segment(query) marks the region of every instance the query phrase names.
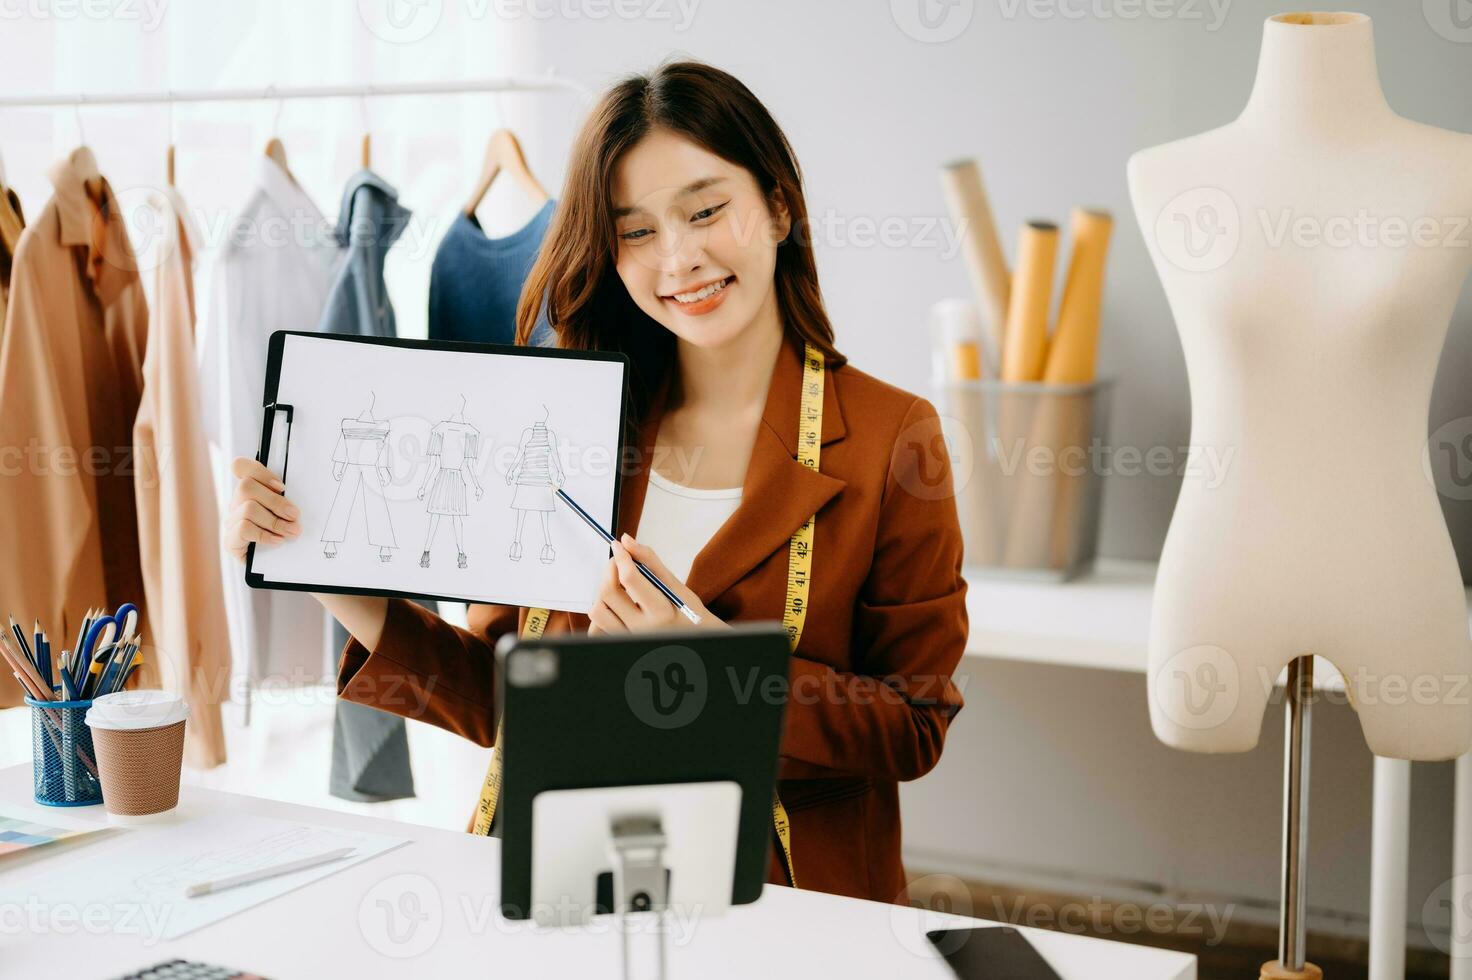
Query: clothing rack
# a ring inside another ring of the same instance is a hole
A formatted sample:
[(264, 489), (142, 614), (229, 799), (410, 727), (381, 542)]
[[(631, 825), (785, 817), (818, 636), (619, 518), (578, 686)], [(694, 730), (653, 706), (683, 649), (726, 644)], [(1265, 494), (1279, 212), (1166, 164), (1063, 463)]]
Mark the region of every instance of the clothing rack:
[(577, 81), (549, 73), (541, 76), (507, 76), (457, 81), (438, 81), (348, 85), (350, 84), (202, 90), (175, 90), (123, 93), (94, 96), (79, 93), (0, 96), (0, 108), (33, 108), (67, 106), (110, 106), (132, 104), (169, 104), (215, 102), (270, 101), (293, 99), (370, 98), (393, 96), (451, 95), (483, 92), (523, 92), (536, 91), (567, 92), (582, 96), (589, 94), (589, 89)]

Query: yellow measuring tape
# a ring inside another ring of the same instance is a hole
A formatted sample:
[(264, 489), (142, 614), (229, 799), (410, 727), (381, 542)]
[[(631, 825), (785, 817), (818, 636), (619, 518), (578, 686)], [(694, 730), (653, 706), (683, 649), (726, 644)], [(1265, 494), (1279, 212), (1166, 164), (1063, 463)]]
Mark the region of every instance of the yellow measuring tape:
[[(783, 612), (783, 624), (788, 633), (790, 648), (795, 651), (801, 639), (808, 604), (816, 514), (809, 516), (790, 538), (786, 594)], [(815, 471), (819, 470), (824, 386), (824, 355), (809, 342), (805, 346), (800, 408), (797, 458), (802, 464)], [(501, 745), (504, 722), (499, 722), (492, 757), (479, 799), (473, 832), (483, 836), (490, 832), (502, 785)], [(791, 830), (788, 815), (780, 799), (774, 794), (772, 810), (774, 827), (782, 850), (789, 883), (797, 887), (791, 847)], [(548, 609), (531, 609), (521, 637), (534, 639), (541, 636), (550, 617)]]
[[(489, 834), (501, 791), (503, 772), (501, 749), (504, 731), (504, 717), (498, 721), (493, 751), (479, 799), (472, 833), (483, 836)], [(550, 610), (543, 608), (534, 608), (529, 610), (527, 621), (521, 635), (523, 639), (536, 639), (542, 635), (550, 618)]]

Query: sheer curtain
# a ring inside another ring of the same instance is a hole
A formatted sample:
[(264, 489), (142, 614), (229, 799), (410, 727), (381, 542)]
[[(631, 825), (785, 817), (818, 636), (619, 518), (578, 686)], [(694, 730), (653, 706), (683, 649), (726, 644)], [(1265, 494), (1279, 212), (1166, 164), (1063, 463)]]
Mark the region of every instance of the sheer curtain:
[[(84, 136), (129, 213), (133, 237), (147, 235), (142, 208), (127, 207), (165, 179), (165, 151), (172, 130), (176, 151), (176, 183), (205, 235), (205, 268), (252, 184), (255, 159), (274, 130), (285, 144), (292, 172), (330, 221), (337, 215), (344, 180), (357, 169), (364, 122), (372, 134), (373, 169), (395, 185), (414, 219), (390, 255), (387, 276), (403, 336), (424, 336), (429, 270), (435, 247), (477, 177), (486, 140), (493, 129), (508, 124), (521, 138), (533, 170), (555, 196), (560, 185), (567, 146), (586, 105), (580, 96), (561, 93), (506, 93), (177, 105), (30, 109), (0, 108), (0, 150), (8, 182), (20, 194), (28, 214), (38, 213), (50, 193), (46, 169)], [(246, 4), (224, 0), (96, 0), (73, 12), (25, 2), (0, 11), (0, 90), (8, 93), (76, 92), (99, 97), (110, 92), (450, 80), (509, 74), (574, 73), (535, 56), (538, 21), (529, 17), (501, 17), (496, 4), (425, 0), (363, 0), (333, 4), (263, 0)], [(507, 186), (489, 196), (479, 215), (491, 235), (515, 229), (536, 209)]]

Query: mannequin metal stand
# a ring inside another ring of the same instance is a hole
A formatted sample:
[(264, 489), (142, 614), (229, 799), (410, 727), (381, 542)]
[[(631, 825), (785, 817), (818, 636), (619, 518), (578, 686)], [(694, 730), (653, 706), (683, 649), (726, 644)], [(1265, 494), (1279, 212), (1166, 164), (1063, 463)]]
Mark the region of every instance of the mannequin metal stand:
[(1313, 655), (1304, 655), (1288, 665), (1285, 735), (1283, 854), (1283, 884), (1281, 901), (1279, 959), (1263, 964), (1259, 980), (1321, 980), (1323, 970), (1305, 960), (1305, 886), (1313, 684)]

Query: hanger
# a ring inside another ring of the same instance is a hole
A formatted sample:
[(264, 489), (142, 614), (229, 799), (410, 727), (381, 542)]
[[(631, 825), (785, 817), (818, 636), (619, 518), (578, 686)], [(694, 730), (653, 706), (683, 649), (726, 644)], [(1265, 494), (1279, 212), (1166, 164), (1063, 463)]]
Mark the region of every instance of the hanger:
[(95, 201), (100, 201), (103, 181), (94, 153), (87, 145), (80, 109), (81, 105), (79, 101), (74, 106), (75, 121), (78, 133), (78, 145), (72, 152), (69, 159), (72, 167), (82, 179), (86, 192)]
[(360, 97), (360, 106), (363, 122), (363, 134), (361, 139), (360, 156), (361, 167), (365, 170), (371, 169), (371, 135), (368, 117), (367, 98), (366, 94)]
[(81, 177), (85, 188), (89, 196), (95, 201), (100, 201), (103, 181), (94, 153), (87, 145), (80, 145), (72, 152), (70, 159), (73, 167)]
[(3, 159), (0, 159), (0, 242), (8, 253), (13, 254), (23, 228), (23, 222), (12, 206), (9, 192), (5, 179)]
[(528, 167), (519, 141), (509, 129), (502, 128), (494, 132), (489, 140), (480, 177), (463, 211), (466, 216), (472, 216), (496, 179), (503, 169), (507, 171), (530, 198), (537, 204), (545, 203), (551, 197), (537, 180)]
[(452, 417), (452, 421), (463, 422), (465, 421), (465, 416), (464, 414), (467, 400), (465, 395), (462, 392), (462, 403), (458, 412)]
[(175, 186), (175, 154), (174, 131), (174, 103), (171, 95), (168, 104), (168, 136), (169, 140), (166, 153), (166, 176), (167, 184), (171, 187)]
[[(296, 180), (289, 167), (283, 142), (278, 136), (279, 121), (285, 100), (278, 98), (272, 122), (271, 135), (265, 147), (264, 154), (277, 164), (292, 182), (296, 184)], [(274, 93), (274, 86), (270, 86), (267, 93)]]
[(370, 390), (370, 404), (358, 417), (358, 421), (375, 421), (373, 414), (373, 409), (376, 402), (376, 393)]

